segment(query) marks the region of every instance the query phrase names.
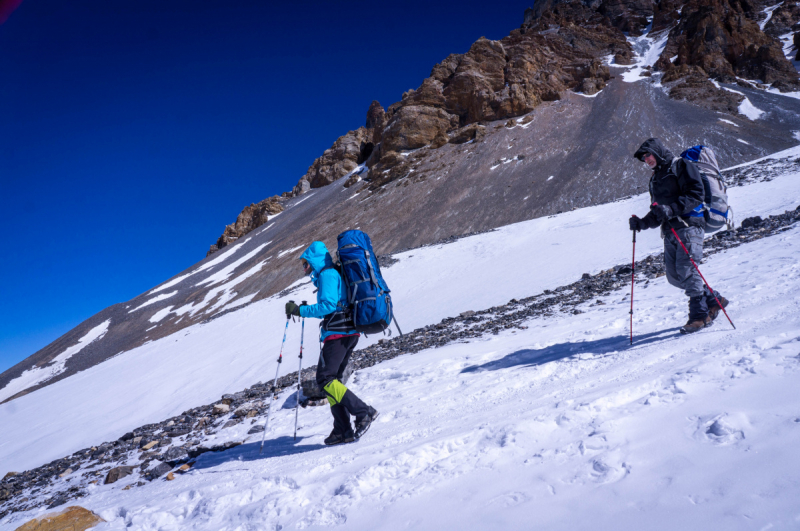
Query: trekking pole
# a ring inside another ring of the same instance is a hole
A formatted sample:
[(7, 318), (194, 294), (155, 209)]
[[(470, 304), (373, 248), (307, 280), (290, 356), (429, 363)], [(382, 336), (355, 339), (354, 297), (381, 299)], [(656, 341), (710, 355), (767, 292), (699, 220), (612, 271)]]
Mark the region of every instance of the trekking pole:
[(633, 340), (633, 313), (634, 291), (635, 260), (636, 231), (634, 229), (633, 234), (633, 240), (632, 263), (632, 267), (631, 296), (630, 323), (630, 343), (632, 346)]
[(263, 434), (259, 453), (263, 453), (263, 447), (270, 419), (272, 402), (274, 401), (277, 390), (276, 386), (277, 384), (278, 375), (282, 361), (282, 352), (286, 339), (290, 317), (287, 317), (286, 324), (284, 331), (279, 357), (277, 361), (277, 365), (275, 379), (273, 385), (273, 392), (268, 407), (268, 413)]
[(709, 285), (696, 264), (689, 253), (689, 252), (678, 235), (674, 228), (670, 228), (673, 234), (687, 255), (708, 289), (714, 297), (717, 304), (722, 310), (725, 314), (730, 323), (735, 330), (736, 328), (729, 316), (717, 297), (714, 291)]
[[(301, 338), (299, 359), (298, 380), (298, 389), (296, 409), (295, 427), (294, 436), (294, 440), (296, 441), (297, 432), (298, 416), (300, 404), (301, 388), (301, 379), (303, 346), (304, 330), (304, 318), (301, 318)], [(303, 305), (305, 305), (307, 301), (303, 301)]]
[(393, 315), (392, 319), (393, 319), (395, 325), (401, 337), (403, 336), (403, 334), (400, 328), (395, 316)]

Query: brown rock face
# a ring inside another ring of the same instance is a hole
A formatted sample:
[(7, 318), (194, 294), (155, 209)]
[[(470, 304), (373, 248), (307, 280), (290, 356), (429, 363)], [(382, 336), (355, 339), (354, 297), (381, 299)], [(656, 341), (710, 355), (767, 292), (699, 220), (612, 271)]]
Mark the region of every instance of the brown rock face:
[(362, 162), (362, 150), (366, 149), (366, 144), (372, 142), (372, 130), (362, 127), (338, 138), (330, 148), (310, 166), (305, 176), (301, 180), (309, 181), (311, 189), (328, 185), (353, 170)]
[[(781, 42), (761, 31), (756, 21), (758, 13), (755, 5), (739, 0), (691, 0), (683, 6), (680, 21), (671, 31), (667, 45), (655, 67), (666, 72), (675, 67), (690, 65), (699, 67), (709, 76), (724, 82), (735, 83), (737, 76), (749, 79), (758, 79), (783, 91), (800, 89), (797, 72), (783, 54)], [(677, 59), (672, 64), (669, 59), (677, 55)]]
[(788, 33), (796, 32), (800, 30), (797, 26), (800, 22), (800, 4), (796, 1), (785, 1), (773, 11), (770, 20), (765, 24), (764, 33), (774, 38), (779, 38)]
[(485, 135), (486, 131), (485, 127), (477, 124), (471, 124), (455, 131), (450, 135), (449, 142), (455, 144), (460, 144), (475, 140), (479, 140)]
[(60, 512), (47, 514), (26, 523), (19, 527), (16, 531), (84, 531), (106, 521), (99, 516), (91, 511), (78, 506), (72, 506)]
[(450, 114), (439, 108), (420, 105), (403, 106), (397, 111), (383, 133), (382, 150), (389, 152), (416, 149), (430, 144), (440, 132), (445, 132), (451, 128)]
[(378, 101), (373, 101), (370, 106), (367, 113), (366, 126), (367, 129), (372, 129), (373, 133), (372, 138), (373, 145), (378, 144), (381, 140), (382, 133), (386, 123), (386, 114), (384, 109)]
[(573, 20), (588, 18), (595, 12), (605, 18), (605, 23), (625, 32), (629, 32), (637, 37), (648, 25), (647, 18), (654, 15), (654, 3), (650, 0), (586, 0), (582, 1), (570, 0), (537, 0), (532, 8), (525, 11), (525, 24), (529, 24), (546, 17), (548, 13), (556, 13), (560, 16), (564, 16)]
[(237, 218), (236, 222), (227, 226), (224, 231), (215, 244), (211, 246), (206, 256), (210, 255), (226, 246), (266, 222), (269, 216), (277, 214), (283, 211), (281, 200), (277, 195), (263, 200), (256, 204), (252, 204), (244, 208)]
[[(433, 68), (431, 74), (419, 87), (404, 94), (401, 101), (390, 106), (385, 114), (386, 124), (382, 133), (372, 137), (381, 144), (367, 165), (381, 173), (397, 163), (403, 164), (408, 161), (397, 160), (397, 153), (430, 145), (436, 149), (450, 142), (458, 143), (476, 139), (477, 129), (462, 129), (472, 124), (515, 117), (527, 114), (544, 101), (559, 100), (561, 91), (572, 90), (593, 94), (604, 88), (611, 76), (603, 58), (612, 53), (622, 62), (631, 63), (632, 53), (623, 33), (611, 26), (607, 18), (578, 3), (557, 4), (553, 11), (545, 11), (540, 19), (528, 17), (522, 27), (500, 41), (481, 38), (464, 54), (452, 54)], [(374, 102), (368, 114), (368, 124), (379, 123), (370, 116), (376, 113)], [(389, 172), (399, 176), (405, 172), (400, 167)], [(574, 23), (570, 16), (578, 17), (580, 24)], [(374, 177), (380, 181), (389, 182), (386, 177)]]
[(666, 84), (679, 78), (680, 82), (670, 87), (669, 96), (674, 99), (688, 101), (714, 111), (737, 115), (739, 103), (744, 100), (744, 96), (731, 92), (718, 89), (708, 80), (708, 76), (698, 67), (682, 65), (671, 70), (661, 79)]

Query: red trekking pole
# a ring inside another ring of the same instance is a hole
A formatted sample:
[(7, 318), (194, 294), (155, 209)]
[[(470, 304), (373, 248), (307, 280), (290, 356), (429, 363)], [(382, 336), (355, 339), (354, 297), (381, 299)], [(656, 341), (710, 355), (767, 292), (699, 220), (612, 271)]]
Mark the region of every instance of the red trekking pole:
[(736, 329), (735, 325), (732, 322), (725, 309), (720, 302), (712, 288), (711, 289), (701, 272), (689, 253), (689, 252), (679, 237), (677, 233), (674, 228), (670, 228), (673, 234), (689, 258), (691, 262), (704, 282), (706, 286), (714, 297), (717, 304), (720, 308), (725, 313), (726, 317), (729, 321), (733, 328)]
[(635, 264), (635, 250), (636, 236), (636, 232), (634, 229), (633, 234), (633, 242), (632, 263), (632, 267), (631, 298), (630, 321), (630, 342), (632, 346), (633, 340), (633, 306), (634, 286)]

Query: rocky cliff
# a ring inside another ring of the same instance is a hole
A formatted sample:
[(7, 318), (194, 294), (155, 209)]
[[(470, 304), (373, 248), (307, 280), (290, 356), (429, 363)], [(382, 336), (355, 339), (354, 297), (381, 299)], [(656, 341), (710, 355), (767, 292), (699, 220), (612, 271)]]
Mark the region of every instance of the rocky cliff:
[[(795, 0), (772, 4), (764, 1), (716, 0), (663, 0), (656, 2), (648, 0), (540, 0), (525, 12), (522, 26), (500, 41), (479, 38), (465, 54), (452, 54), (435, 66), (417, 89), (404, 93), (401, 100), (384, 109), (376, 100), (369, 107), (365, 126), (342, 136), (315, 161), (293, 189), (280, 197), (284, 200), (327, 185), (351, 172), (365, 161), (371, 173), (351, 177), (347, 187), (360, 180), (369, 180), (373, 190), (408, 173), (410, 160), (401, 153), (429, 146), (434, 148), (476, 140), (484, 134), (484, 123), (527, 115), (540, 104), (561, 99), (567, 90), (590, 96), (603, 89), (612, 76), (610, 65), (631, 65), (634, 58), (630, 36), (669, 34), (655, 65), (647, 66), (645, 75), (657, 74), (672, 99), (687, 101), (704, 109), (736, 115), (745, 96), (719, 86), (719, 82), (783, 91), (800, 91), (797, 71), (784, 50), (800, 41), (800, 7)], [(238, 223), (228, 227), (210, 253), (258, 226), (256, 222), (244, 225)]]

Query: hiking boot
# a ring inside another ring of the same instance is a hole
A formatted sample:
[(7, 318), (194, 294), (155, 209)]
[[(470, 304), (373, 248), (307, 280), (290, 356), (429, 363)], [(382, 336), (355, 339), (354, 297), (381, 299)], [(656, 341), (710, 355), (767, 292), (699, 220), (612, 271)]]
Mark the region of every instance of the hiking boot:
[(706, 326), (706, 321), (708, 317), (704, 319), (691, 320), (686, 324), (679, 329), (682, 334), (690, 334), (698, 331), (702, 329)]
[(379, 414), (377, 410), (368, 405), (369, 410), (367, 415), (361, 419), (356, 419), (355, 424), (355, 438), (358, 439), (366, 433), (370, 426), (373, 421), (378, 418)]
[(344, 433), (337, 433), (336, 431), (332, 431), (330, 435), (324, 440), (324, 444), (330, 446), (340, 444), (353, 442), (355, 439), (353, 432), (351, 431)]
[(725, 298), (720, 296), (719, 301), (722, 306), (717, 305), (715, 300), (713, 304), (709, 306), (708, 311), (709, 316), (712, 321), (716, 319), (723, 308), (726, 308), (730, 302)]

